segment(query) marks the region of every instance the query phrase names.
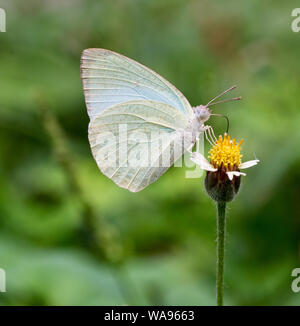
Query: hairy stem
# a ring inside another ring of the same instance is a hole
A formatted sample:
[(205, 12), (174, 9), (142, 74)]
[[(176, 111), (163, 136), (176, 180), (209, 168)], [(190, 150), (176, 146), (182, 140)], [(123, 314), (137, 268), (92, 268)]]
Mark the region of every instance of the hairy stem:
[(224, 281), (224, 265), (225, 247), (225, 243), (226, 221), (225, 216), (226, 206), (226, 202), (218, 202), (217, 205), (217, 271), (216, 284), (216, 288), (217, 306), (223, 306)]

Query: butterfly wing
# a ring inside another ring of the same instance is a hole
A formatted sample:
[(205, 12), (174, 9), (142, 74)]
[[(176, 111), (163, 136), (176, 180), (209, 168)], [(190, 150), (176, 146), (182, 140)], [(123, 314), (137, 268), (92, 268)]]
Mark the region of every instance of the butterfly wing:
[(179, 110), (167, 104), (154, 101), (149, 101), (142, 100), (138, 101), (131, 101), (115, 105), (107, 109), (92, 119), (89, 125), (89, 139), (91, 146), (93, 155), (102, 173), (111, 179), (119, 186), (134, 192), (140, 191), (158, 179), (186, 150), (192, 146), (195, 141), (189, 128), (189, 119)]
[(174, 107), (185, 115), (192, 116), (193, 112), (189, 103), (179, 90), (162, 77), (147, 67), (135, 61), (124, 56), (108, 50), (102, 49), (88, 49), (83, 51), (81, 59), (81, 74), (86, 103), (89, 115), (91, 119), (97, 116), (107, 108), (120, 103), (135, 100), (151, 100), (167, 104)]

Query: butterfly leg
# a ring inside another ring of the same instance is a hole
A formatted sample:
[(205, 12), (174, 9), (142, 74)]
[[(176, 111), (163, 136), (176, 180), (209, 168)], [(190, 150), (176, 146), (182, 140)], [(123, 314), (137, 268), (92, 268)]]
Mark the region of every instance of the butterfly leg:
[[(209, 142), (211, 146), (214, 146), (217, 141), (217, 139), (214, 132), (213, 128), (210, 126), (205, 126), (203, 125), (200, 130), (200, 135), (203, 132), (207, 141)], [(195, 141), (188, 150), (190, 151), (193, 147), (195, 143), (197, 143), (199, 140), (199, 135), (198, 135), (195, 140)]]
[(203, 129), (203, 131), (205, 135), (207, 141), (213, 146), (214, 146), (214, 145), (217, 140), (216, 136), (215, 135), (212, 127), (210, 126), (204, 126)]

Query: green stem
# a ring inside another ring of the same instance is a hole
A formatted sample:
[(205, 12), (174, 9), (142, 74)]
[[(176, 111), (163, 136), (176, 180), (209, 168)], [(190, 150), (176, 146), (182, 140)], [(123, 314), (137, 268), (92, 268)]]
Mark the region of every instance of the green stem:
[(226, 222), (225, 218), (226, 204), (225, 202), (218, 202), (217, 205), (217, 270), (216, 285), (216, 289), (217, 305), (219, 306), (223, 306), (224, 279), (224, 267), (225, 245), (225, 238)]

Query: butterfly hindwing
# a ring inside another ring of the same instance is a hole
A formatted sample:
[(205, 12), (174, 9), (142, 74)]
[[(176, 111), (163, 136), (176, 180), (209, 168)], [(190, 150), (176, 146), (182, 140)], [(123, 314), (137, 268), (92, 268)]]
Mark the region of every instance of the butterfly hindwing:
[(184, 133), (188, 126), (189, 120), (182, 112), (167, 104), (153, 101), (143, 101), (132, 101), (115, 105), (106, 110), (91, 121), (89, 127), (89, 139), (91, 146), (93, 155), (102, 173), (111, 179), (119, 186), (134, 192), (140, 191), (150, 184), (157, 180), (194, 142), (190, 133)]

